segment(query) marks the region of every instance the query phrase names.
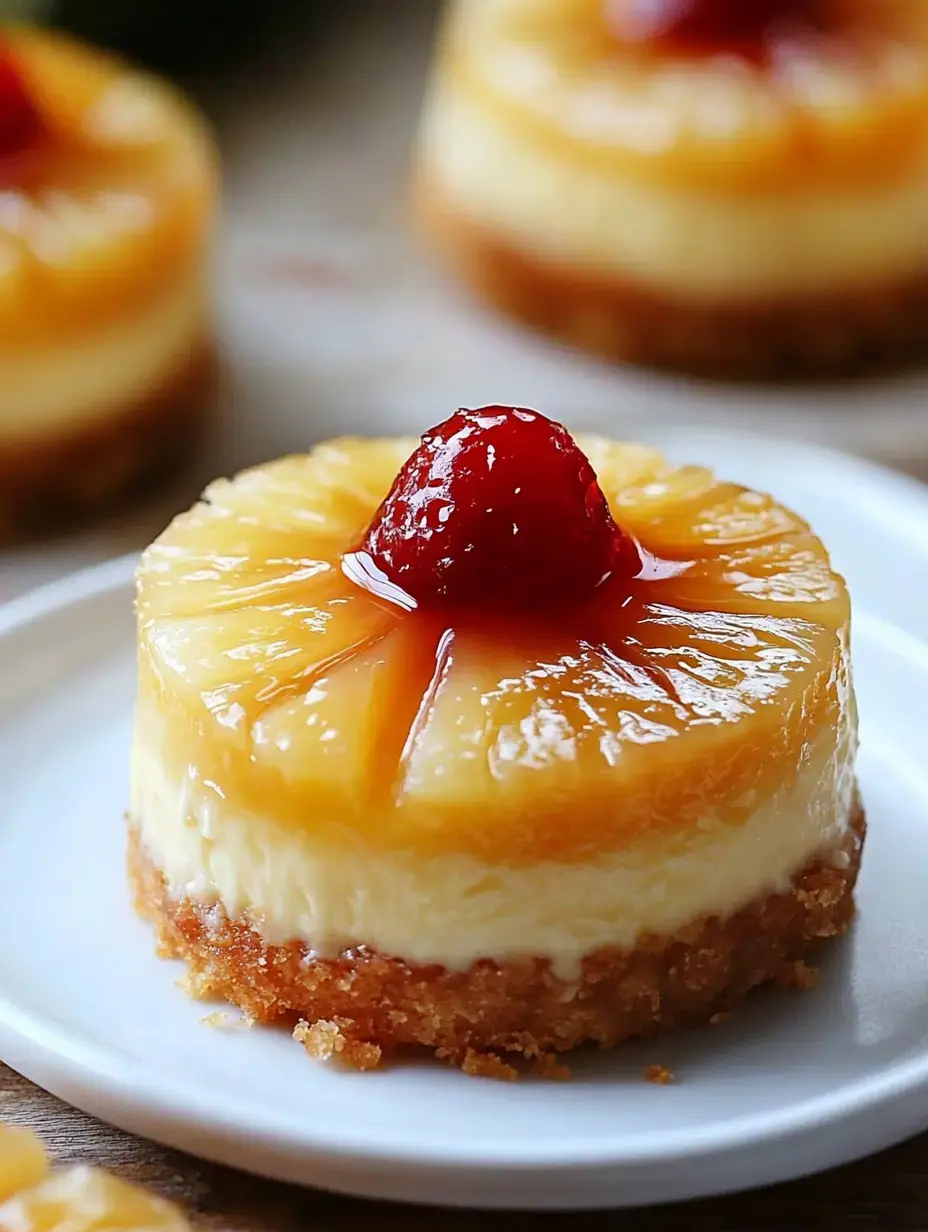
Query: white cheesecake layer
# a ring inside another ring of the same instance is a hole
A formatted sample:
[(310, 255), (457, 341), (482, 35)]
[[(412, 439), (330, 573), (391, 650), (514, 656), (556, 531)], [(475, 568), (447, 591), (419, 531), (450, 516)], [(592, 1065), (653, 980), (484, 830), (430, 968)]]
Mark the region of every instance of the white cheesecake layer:
[(199, 261), (195, 270), (125, 318), (57, 345), (32, 348), (5, 348), (0, 339), (0, 447), (32, 440), (118, 417), (135, 403), (158, 391), (159, 385), (175, 376), (206, 338), (208, 310), (206, 284)]
[(850, 724), (836, 743), (833, 731), (819, 736), (794, 784), (760, 803), (746, 821), (734, 824), (709, 815), (687, 833), (655, 833), (629, 847), (583, 863), (548, 862), (526, 867), (494, 865), (460, 854), (426, 858), (406, 852), (373, 852), (359, 842), (334, 845), (315, 836), (310, 817), (303, 829), (284, 828), (271, 817), (243, 816), (200, 781), (192, 765), (182, 782), (171, 778), (160, 759), (157, 739), (146, 739), (146, 724), (138, 721), (132, 757), (131, 822), (174, 895), (208, 905), (221, 904), (230, 917), (249, 915), (268, 943), (304, 942), (319, 956), (330, 957), (359, 944), (415, 964), (439, 963), (450, 969), (465, 969), (482, 957), (503, 961), (545, 955), (564, 979), (576, 978), (584, 956), (604, 947), (632, 947), (643, 933), (668, 934), (707, 914), (729, 915), (763, 895), (787, 889), (794, 874), (817, 855), (835, 853), (847, 831), (854, 801), (854, 733)]
[(423, 116), (420, 155), (424, 181), (459, 222), (474, 224), (528, 255), (597, 276), (622, 280), (684, 300), (757, 303), (869, 287), (879, 290), (928, 271), (928, 141), (918, 163), (888, 182), (830, 191), (796, 187), (775, 192), (732, 195), (655, 182), (583, 159), (581, 150), (559, 158), (556, 143), (540, 140), (445, 71), (439, 75)]

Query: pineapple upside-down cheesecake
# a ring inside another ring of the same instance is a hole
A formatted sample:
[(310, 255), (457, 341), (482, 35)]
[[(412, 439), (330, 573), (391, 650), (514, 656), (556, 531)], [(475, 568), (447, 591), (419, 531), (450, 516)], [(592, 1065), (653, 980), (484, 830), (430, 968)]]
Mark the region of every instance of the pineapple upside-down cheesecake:
[(362, 1064), (403, 1046), (422, 1045), (465, 1063), (511, 1051), (539, 1059), (593, 1040), (602, 1045), (715, 1015), (757, 984), (804, 982), (818, 944), (849, 924), (865, 825), (855, 786), (856, 715), (848, 655), (849, 597), (818, 538), (786, 507), (695, 466), (672, 467), (654, 448), (572, 436), (536, 411), (493, 407), (459, 412), (416, 441), (342, 439), (215, 484), (144, 553), (137, 576), (139, 685), (132, 757), (130, 868), (138, 909), (155, 923), (163, 951), (187, 960), (197, 989), (227, 998), (257, 1020), (300, 1018), (304, 1042), (352, 1049)]
[(209, 373), (207, 261), (216, 183), (215, 149), (203, 122), (173, 89), (94, 49), (44, 31), (0, 27), (0, 540), (102, 505), (187, 451), (199, 427)]
[(423, 117), (416, 195), (426, 226), (467, 279), (514, 316), (607, 356), (723, 376), (789, 376), (833, 372), (923, 357), (928, 347), (928, 7), (920, 0), (459, 0), (452, 8)]

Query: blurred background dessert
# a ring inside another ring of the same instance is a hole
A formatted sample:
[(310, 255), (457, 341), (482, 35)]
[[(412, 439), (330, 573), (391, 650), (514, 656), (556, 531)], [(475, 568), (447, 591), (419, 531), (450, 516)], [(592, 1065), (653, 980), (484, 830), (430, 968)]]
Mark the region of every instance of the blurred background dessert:
[(217, 175), (213, 143), (203, 121), (173, 88), (81, 43), (35, 29), (11, 26), (0, 31), (0, 540), (9, 540), (101, 507), (185, 455), (202, 425), (211, 365), (208, 258)]
[[(175, 148), (201, 149), (187, 164), (203, 205), (187, 251), (204, 258), (203, 290), (211, 297), (219, 383), (175, 418), (166, 454), (145, 441), (141, 427), (127, 431), (110, 467), (129, 475), (111, 489), (145, 492), (144, 498), (97, 505), (104, 515), (90, 523), (58, 518), (75, 533), (4, 552), (0, 559), (0, 599), (80, 565), (144, 545), (213, 478), (343, 433), (416, 434), (442, 407), (507, 402), (542, 405), (573, 429), (666, 443), (668, 431), (694, 427), (795, 437), (864, 454), (928, 474), (928, 382), (917, 366), (850, 380), (796, 382), (709, 380), (644, 364), (605, 363), (578, 346), (565, 346), (469, 293), (422, 233), (410, 204), (410, 186), (423, 172), (455, 30), (502, 15), (502, 0), (447, 5), (443, 0), (357, 0), (345, 7), (314, 0), (280, 0), (250, 9), (237, 0), (218, 18), (218, 0), (143, 0), (129, 7), (78, 0), (0, 0), (0, 15), (37, 19), (48, 31), (79, 31), (158, 69), (173, 85), (130, 72), (128, 82), (145, 82), (154, 111), (177, 117), (153, 162), (140, 141), (96, 164), (106, 187), (167, 202), (157, 183)], [(916, 340), (928, 317), (918, 308), (918, 278), (912, 268), (915, 307), (901, 312), (899, 298), (873, 291), (873, 319), (895, 336)], [(772, 335), (766, 315), (725, 315), (742, 354), (770, 356)], [(94, 473), (71, 463), (57, 467), (33, 504), (32, 525), (63, 502), (61, 476)], [(671, 59), (667, 41), (624, 33), (625, 54), (658, 64)], [(752, 256), (782, 279), (795, 275), (796, 263), (779, 240)], [(183, 266), (162, 258), (156, 233), (143, 236), (132, 259), (161, 264), (166, 285)], [(820, 316), (817, 332), (792, 321), (796, 312), (777, 319), (788, 335), (827, 351), (827, 322)], [(34, 353), (21, 334), (0, 327), (0, 356), (27, 366)], [(212, 245), (216, 157), (201, 114), (215, 133), (222, 164), (222, 218)], [(30, 450), (6, 469), (0, 502), (24, 487)], [(680, 278), (705, 256), (678, 238), (679, 253), (665, 269)], [(3, 429), (34, 438), (40, 425), (34, 414), (7, 413)], [(161, 482), (140, 489), (126, 456), (132, 452), (152, 473), (160, 457)], [(714, 265), (722, 278), (748, 277), (729, 243)], [(139, 121), (132, 94), (110, 96), (127, 132)], [(90, 386), (76, 375), (62, 407), (72, 421)], [(645, 9), (610, 9), (597, 37), (620, 43), (615, 20)], [(904, 234), (870, 227), (865, 242), (885, 253)], [(700, 310), (696, 340), (720, 342), (713, 316)], [(918, 92), (900, 98), (896, 136), (902, 138)], [(535, 238), (528, 221), (514, 226), (512, 244), (529, 249)], [(210, 413), (206, 451), (195, 448), (194, 423)], [(107, 271), (95, 285), (108, 296), (128, 284)], [(834, 254), (803, 277), (837, 271), (847, 259)], [(576, 0), (573, 12), (607, 13), (607, 1)], [(24, 193), (13, 179), (0, 192), (3, 202), (21, 201)], [(845, 153), (858, 149), (859, 126), (847, 123)], [(87, 333), (100, 337), (101, 321), (88, 311), (81, 318)], [(842, 293), (831, 304), (859, 309), (861, 298)], [(874, 0), (858, 0), (861, 12), (889, 13)], [(93, 443), (87, 453), (103, 469), (106, 450)], [(98, 65), (116, 63), (86, 47), (81, 53)], [(547, 45), (540, 36), (526, 43), (532, 57)], [(898, 47), (897, 69), (918, 44)], [(546, 0), (552, 23), (564, 0)], [(912, 163), (902, 160), (900, 184), (908, 184)], [(33, 252), (28, 259), (41, 272), (45, 259)], [(490, 42), (480, 42), (480, 71)], [(577, 63), (589, 63), (592, 42)], [(44, 342), (41, 357), (58, 354)], [(880, 122), (888, 133), (892, 108)]]
[(928, 7), (919, 0), (458, 0), (451, 8), (423, 120), (417, 187), (420, 210), (430, 232), (467, 281), (517, 318), (607, 357), (726, 377), (836, 373), (920, 357), (928, 346)]

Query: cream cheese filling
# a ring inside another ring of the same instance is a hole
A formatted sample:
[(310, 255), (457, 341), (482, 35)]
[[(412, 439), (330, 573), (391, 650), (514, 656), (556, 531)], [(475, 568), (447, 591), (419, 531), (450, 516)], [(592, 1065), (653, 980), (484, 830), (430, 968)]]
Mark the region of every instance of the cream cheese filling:
[(559, 159), (554, 149), (508, 123), (505, 114), (469, 92), (450, 75), (440, 75), (425, 109), (420, 146), (424, 180), (458, 220), (482, 227), (518, 250), (598, 276), (613, 277), (680, 298), (723, 303), (732, 299), (761, 305), (772, 300), (839, 292), (848, 288), (882, 289), (928, 271), (928, 142), (918, 166), (892, 182), (846, 190), (797, 189), (752, 195), (727, 195), (656, 183), (583, 163), (581, 156)]
[(187, 356), (192, 356), (206, 336), (208, 310), (205, 278), (199, 260), (196, 269), (127, 317), (80, 338), (41, 348), (5, 348), (0, 339), (0, 447), (119, 416), (134, 401), (140, 401), (180, 370)]
[(358, 844), (324, 842), (313, 834), (310, 819), (304, 829), (285, 828), (272, 818), (242, 815), (200, 783), (193, 766), (181, 782), (168, 776), (154, 741), (146, 742), (144, 725), (138, 723), (132, 757), (131, 821), (174, 896), (223, 907), (230, 917), (248, 916), (270, 944), (301, 940), (318, 956), (329, 957), (361, 944), (413, 964), (439, 963), (450, 969), (465, 969), (482, 957), (505, 961), (545, 955), (562, 978), (575, 979), (584, 956), (604, 947), (632, 947), (643, 933), (668, 934), (707, 914), (729, 915), (763, 895), (787, 889), (794, 874), (817, 855), (835, 853), (847, 831), (854, 800), (854, 735), (851, 721), (836, 743), (834, 732), (823, 733), (812, 747), (793, 785), (760, 802), (746, 821), (734, 825), (710, 814), (688, 832), (651, 834), (634, 845), (576, 864), (547, 862), (527, 867), (492, 865), (459, 853), (429, 859), (405, 851), (379, 852)]

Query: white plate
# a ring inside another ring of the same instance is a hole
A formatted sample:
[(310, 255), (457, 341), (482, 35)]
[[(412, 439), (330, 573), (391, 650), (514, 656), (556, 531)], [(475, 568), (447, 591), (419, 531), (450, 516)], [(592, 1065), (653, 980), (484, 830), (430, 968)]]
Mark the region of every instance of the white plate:
[[(207, 1012), (175, 987), (178, 967), (156, 961), (150, 935), (129, 911), (123, 876), (123, 815), (133, 682), (132, 561), (118, 561), (15, 602), (0, 614), (0, 762), (0, 1055), (15, 1068), (67, 1100), (119, 1126), (211, 1158), (272, 1176), (365, 1195), (453, 1204), (555, 1208), (663, 1201), (772, 1182), (840, 1163), (928, 1127), (928, 649), (921, 639), (928, 611), (928, 495), (914, 483), (837, 455), (748, 438), (681, 433), (664, 443), (676, 457), (714, 461), (722, 472), (773, 490), (814, 520), (849, 577), (856, 600), (855, 637), (863, 739), (860, 773), (870, 821), (857, 927), (828, 962), (821, 985), (811, 994), (762, 994), (726, 1025), (581, 1060), (569, 1085), (528, 1080), (512, 1086), (474, 1079), (437, 1064), (409, 1061), (372, 1074), (343, 1073), (315, 1064), (282, 1031), (211, 1029), (200, 1021)], [(668, 1064), (679, 1077), (669, 1088), (646, 1084), (641, 1072), (651, 1060)]]

